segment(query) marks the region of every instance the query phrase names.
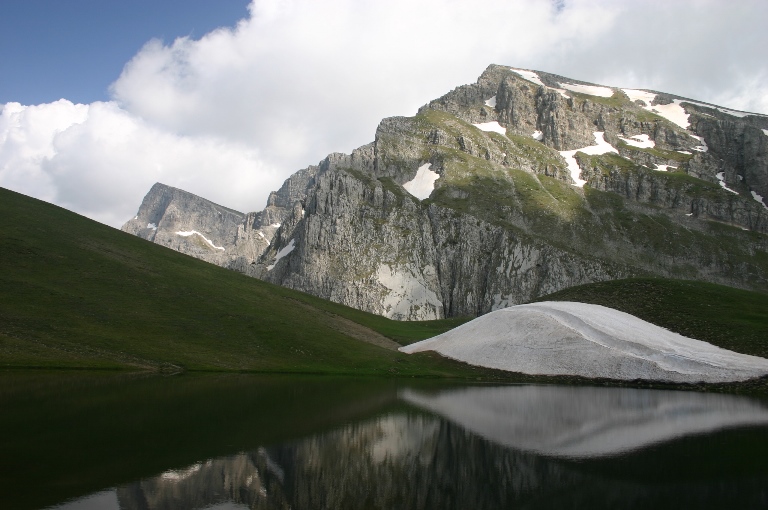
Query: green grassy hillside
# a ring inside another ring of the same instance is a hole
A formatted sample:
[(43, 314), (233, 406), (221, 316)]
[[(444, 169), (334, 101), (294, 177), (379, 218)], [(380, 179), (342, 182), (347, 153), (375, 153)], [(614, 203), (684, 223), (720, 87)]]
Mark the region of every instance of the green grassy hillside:
[[(427, 354), (410, 356), (364, 342), (373, 338), (406, 344), (435, 335), (463, 323), (466, 319), (420, 322), (397, 322), (247, 277), (192, 258), (97, 223), (52, 205), (0, 188), (0, 336), (0, 368), (79, 368), (230, 371), (490, 377), (494, 375)], [(768, 357), (768, 295), (705, 283), (656, 279), (631, 279), (578, 286), (541, 298), (545, 300), (568, 300), (607, 305), (680, 333), (740, 352)]]
[(274, 372), (476, 376), (479, 371), (433, 356), (409, 356), (360, 340), (386, 337), (405, 343), (437, 334), (463, 322), (458, 319), (423, 323), (400, 323), (256, 280), (166, 249), (41, 201), (0, 188), (0, 368), (134, 368), (160, 370), (232, 370)]
[(610, 281), (573, 287), (542, 297), (536, 301), (573, 301), (602, 305), (628, 313), (647, 321), (683, 335), (705, 341), (729, 350), (768, 358), (768, 295), (724, 286), (700, 282), (646, 278)]

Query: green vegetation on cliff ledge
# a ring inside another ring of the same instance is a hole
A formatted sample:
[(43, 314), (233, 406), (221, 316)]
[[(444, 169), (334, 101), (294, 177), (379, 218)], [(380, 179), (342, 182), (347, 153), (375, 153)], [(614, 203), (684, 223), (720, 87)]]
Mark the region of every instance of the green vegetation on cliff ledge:
[(264, 282), (192, 258), (97, 223), (52, 205), (0, 188), (0, 334), (0, 368), (76, 368), (235, 371), (410, 375), (475, 377), (485, 372), (434, 356), (410, 356), (363, 342), (359, 338), (387, 338), (406, 343), (436, 335), (461, 323), (462, 319), (416, 323), (397, 322)]

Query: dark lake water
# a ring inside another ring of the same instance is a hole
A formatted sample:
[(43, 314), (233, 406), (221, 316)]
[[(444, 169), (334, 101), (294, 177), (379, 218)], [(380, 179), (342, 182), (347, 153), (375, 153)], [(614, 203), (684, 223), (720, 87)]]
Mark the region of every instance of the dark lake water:
[(340, 509), (655, 508), (768, 508), (768, 406), (765, 401), (737, 396), (691, 392), (598, 387), (513, 385), (462, 385), (429, 381), (307, 377), (218, 375), (161, 377), (91, 374), (0, 373), (0, 508), (115, 509)]

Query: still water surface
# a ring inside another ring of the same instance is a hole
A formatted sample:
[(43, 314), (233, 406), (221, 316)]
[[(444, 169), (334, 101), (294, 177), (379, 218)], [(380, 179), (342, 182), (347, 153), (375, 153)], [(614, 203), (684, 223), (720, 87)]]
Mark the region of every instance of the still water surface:
[[(463, 386), (434, 383), (346, 379), (223, 376), (109, 381), (85, 378), (62, 388), (48, 381), (32, 381), (39, 394), (53, 393), (50, 412), (65, 414), (48, 423), (60, 431), (35, 426), (37, 437), (51, 449), (48, 464), (26, 469), (40, 478), (34, 484), (21, 483), (13, 497), (14, 508), (105, 509), (458, 508), (768, 508), (768, 407), (764, 401), (737, 396), (676, 391), (564, 386)], [(52, 502), (40, 497), (39, 490), (57, 494)], [(33, 449), (29, 453), (43, 460), (47, 453)], [(78, 447), (98, 449), (89, 453), (77, 452)]]

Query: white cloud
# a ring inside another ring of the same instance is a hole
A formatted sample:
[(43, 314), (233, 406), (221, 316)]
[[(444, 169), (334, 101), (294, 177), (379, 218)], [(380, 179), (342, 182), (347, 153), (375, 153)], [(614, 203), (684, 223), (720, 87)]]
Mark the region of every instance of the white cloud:
[(4, 186), (63, 206), (112, 226), (119, 226), (135, 213), (143, 196), (155, 181), (166, 182), (232, 207), (249, 210), (256, 208), (253, 195), (279, 186), (282, 178), (264, 167), (255, 150), (209, 136), (180, 136), (157, 128), (121, 109), (113, 102), (76, 105), (64, 100), (28, 108), (15, 104), (6, 105), (0, 117), (0, 129), (6, 141), (0, 138), (0, 182)]
[(241, 210), (259, 210), (270, 191), (295, 170), (316, 163), (331, 151), (347, 151), (373, 140), (377, 123), (385, 116), (414, 114), (419, 106), (461, 84), (473, 82), (488, 64), (497, 63), (552, 72), (579, 80), (615, 86), (661, 90), (725, 106), (768, 113), (768, 64), (758, 51), (768, 44), (762, 21), (768, 18), (768, 3), (752, 0), (735, 3), (711, 0), (620, 2), (605, 0), (572, 0), (549, 2), (530, 0), (479, 0), (471, 4), (454, 0), (394, 0), (387, 2), (348, 0), (256, 0), (250, 7), (251, 16), (231, 28), (218, 29), (197, 40), (183, 37), (167, 45), (152, 40), (128, 63), (112, 88), (114, 102), (75, 106), (65, 101), (25, 108), (11, 104), (5, 107), (0, 124), (0, 184), (59, 204), (116, 226), (132, 216), (150, 185), (158, 180)]

